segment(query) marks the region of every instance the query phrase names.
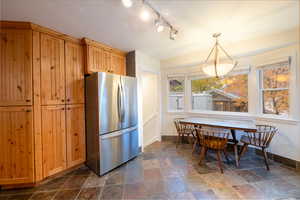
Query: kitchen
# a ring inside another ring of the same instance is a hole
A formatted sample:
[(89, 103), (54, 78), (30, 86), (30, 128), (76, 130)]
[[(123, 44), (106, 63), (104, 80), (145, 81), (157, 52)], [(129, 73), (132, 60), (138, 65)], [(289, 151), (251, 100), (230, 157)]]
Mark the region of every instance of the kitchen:
[(299, 49), (299, 12), (300, 6), (298, 0), (274, 1), (193, 1), (125, 0), (51, 1), (45, 2), (34, 0), (21, 2), (17, 0), (1, 0), (0, 135), (1, 156), (0, 161), (0, 199), (257, 199), (300, 198), (300, 162)]

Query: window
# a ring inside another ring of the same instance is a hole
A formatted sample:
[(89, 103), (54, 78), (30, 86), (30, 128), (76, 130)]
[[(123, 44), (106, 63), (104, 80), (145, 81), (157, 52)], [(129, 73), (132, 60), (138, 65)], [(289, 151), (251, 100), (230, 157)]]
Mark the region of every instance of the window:
[(172, 111), (182, 111), (184, 108), (184, 86), (185, 80), (184, 82), (184, 77), (180, 77), (182, 78), (171, 78), (168, 80), (169, 90), (169, 110)]
[(289, 62), (283, 62), (263, 67), (260, 71), (260, 86), (261, 94), (262, 110), (264, 114), (272, 114), (286, 116), (289, 114), (289, 91), (290, 71)]
[(248, 112), (248, 74), (240, 74), (238, 75), (230, 76), (222, 79), (216, 78), (207, 78), (201, 79), (191, 80), (192, 100), (192, 110), (208, 110), (219, 111), (242, 112)]

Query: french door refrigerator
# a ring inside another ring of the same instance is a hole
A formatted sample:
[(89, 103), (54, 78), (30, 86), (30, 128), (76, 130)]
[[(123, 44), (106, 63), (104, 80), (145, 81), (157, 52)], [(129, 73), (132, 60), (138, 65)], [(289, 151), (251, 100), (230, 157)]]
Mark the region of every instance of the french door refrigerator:
[(86, 86), (86, 126), (87, 160), (85, 164), (97, 174), (102, 175), (138, 155), (139, 151), (138, 140), (138, 123), (137, 90), (137, 82), (136, 78), (101, 72), (97, 72), (85, 78)]

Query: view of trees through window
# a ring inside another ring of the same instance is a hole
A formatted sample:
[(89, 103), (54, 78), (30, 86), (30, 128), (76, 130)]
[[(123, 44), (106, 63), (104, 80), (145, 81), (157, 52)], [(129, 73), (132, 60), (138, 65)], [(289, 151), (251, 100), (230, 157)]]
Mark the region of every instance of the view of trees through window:
[(286, 61), (285, 63), (280, 63), (272, 67), (273, 66), (263, 69), (262, 69), (261, 73), (262, 87), (263, 109), (263, 113), (268, 114), (284, 115), (288, 115), (289, 107), (289, 88), (290, 74), (289, 65)]
[(184, 79), (180, 78), (174, 78), (169, 80), (169, 110), (174, 111), (179, 111), (184, 109)]
[(193, 80), (191, 81), (192, 99), (192, 110), (210, 110), (219, 111), (242, 112), (248, 112), (248, 74), (239, 74), (241, 75), (236, 75), (223, 78), (222, 79), (218, 78), (209, 78)]

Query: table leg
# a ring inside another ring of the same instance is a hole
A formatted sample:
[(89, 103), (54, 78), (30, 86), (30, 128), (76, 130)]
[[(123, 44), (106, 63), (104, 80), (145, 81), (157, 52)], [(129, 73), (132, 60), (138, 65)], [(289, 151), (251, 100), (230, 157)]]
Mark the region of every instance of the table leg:
[(234, 129), (231, 129), (231, 132), (234, 144), (234, 151), (235, 157), (236, 167), (239, 167), (238, 154), (238, 140), (236, 138), (236, 134)]

